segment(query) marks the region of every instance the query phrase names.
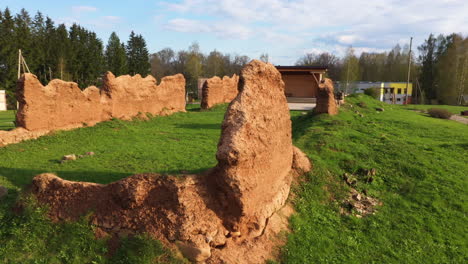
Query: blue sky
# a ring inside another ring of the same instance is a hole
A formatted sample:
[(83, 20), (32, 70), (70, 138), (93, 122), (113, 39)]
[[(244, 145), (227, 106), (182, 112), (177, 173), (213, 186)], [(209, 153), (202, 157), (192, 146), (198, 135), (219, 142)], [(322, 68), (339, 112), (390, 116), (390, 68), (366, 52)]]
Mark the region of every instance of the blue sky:
[(143, 35), (147, 42), (150, 52), (155, 52), (168, 46), (176, 50), (185, 49), (196, 40), (204, 53), (213, 50), (247, 55), (257, 59), (261, 53), (268, 53), (272, 63), (284, 65), (293, 64), (301, 56), (308, 52), (331, 52), (339, 56), (343, 55), (346, 48), (352, 45), (358, 53), (365, 51), (385, 51), (398, 43), (402, 45), (409, 43), (409, 39), (412, 35), (416, 46), (421, 44), (430, 33), (468, 33), (468, 0), (353, 0), (331, 0), (327, 1), (305, 0), (194, 0), (162, 1), (152, 0), (114, 1), (108, 0), (92, 1), (0, 0), (0, 8), (3, 9), (7, 6), (15, 13), (24, 8), (33, 14), (40, 11), (57, 22), (69, 25), (75, 22), (95, 32), (106, 44), (111, 32), (115, 31), (122, 41), (126, 41), (131, 30)]

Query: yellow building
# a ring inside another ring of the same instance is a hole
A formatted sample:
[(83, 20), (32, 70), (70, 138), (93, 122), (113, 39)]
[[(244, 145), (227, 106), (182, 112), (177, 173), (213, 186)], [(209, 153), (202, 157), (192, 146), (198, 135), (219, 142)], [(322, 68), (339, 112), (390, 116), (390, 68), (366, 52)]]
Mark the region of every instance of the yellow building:
[(381, 85), (381, 91), (380, 100), (387, 103), (394, 104), (407, 104), (411, 103), (412, 88), (412, 83), (408, 83), (408, 90), (406, 82), (383, 82)]

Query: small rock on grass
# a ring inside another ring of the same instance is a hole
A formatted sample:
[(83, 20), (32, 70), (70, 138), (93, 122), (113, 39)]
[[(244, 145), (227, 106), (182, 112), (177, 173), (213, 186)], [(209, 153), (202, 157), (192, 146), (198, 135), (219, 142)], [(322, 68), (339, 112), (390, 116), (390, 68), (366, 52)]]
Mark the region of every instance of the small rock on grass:
[(87, 152), (86, 155), (91, 156), (95, 155), (95, 153), (93, 152)]
[(383, 112), (384, 110), (384, 108), (376, 108), (376, 111)]
[(62, 159), (62, 160), (67, 161), (72, 160), (76, 160), (77, 158), (78, 157), (74, 154), (70, 154), (68, 155), (64, 155)]

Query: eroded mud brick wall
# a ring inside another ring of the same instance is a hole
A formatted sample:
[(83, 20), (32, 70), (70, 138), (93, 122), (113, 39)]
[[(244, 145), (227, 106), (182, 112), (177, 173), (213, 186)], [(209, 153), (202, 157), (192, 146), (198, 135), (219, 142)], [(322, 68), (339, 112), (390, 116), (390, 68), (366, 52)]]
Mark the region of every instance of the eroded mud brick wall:
[(25, 73), (18, 82), (18, 89), (17, 96), (19, 103), (19, 109), (17, 115), (17, 125), (30, 130), (49, 130), (66, 129), (95, 124), (112, 118), (129, 119), (143, 113), (150, 113), (154, 115), (168, 114), (180, 111), (185, 111), (185, 78), (180, 74), (163, 78), (160, 85), (156, 85), (156, 81), (151, 75), (143, 79), (140, 75), (115, 77), (112, 73), (107, 72), (103, 79), (103, 89), (92, 86), (82, 91), (76, 83), (59, 80), (53, 80), (46, 86), (42, 85), (35, 75)]
[(236, 74), (231, 77), (225, 76), (222, 79), (217, 76), (206, 80), (203, 85), (202, 90), (202, 94), (201, 109), (208, 109), (212, 107), (217, 104), (226, 103), (230, 102), (237, 96), (238, 90), (238, 84), (239, 78)]
[(315, 113), (325, 113), (330, 115), (334, 115), (338, 114), (338, 108), (336, 102), (336, 100), (334, 94), (334, 89), (333, 82), (331, 79), (325, 78), (319, 85), (319, 87), (317, 95), (317, 102), (316, 106), (314, 110)]
[(255, 230), (260, 233), (266, 221), (277, 209), (283, 205), (288, 195), (291, 182), (290, 172), (293, 159), (293, 148), (291, 136), (291, 123), (288, 106), (284, 92), (284, 84), (281, 75), (273, 65), (263, 63), (259, 61), (253, 61), (242, 69), (239, 95), (232, 101), (228, 109), (222, 127), (222, 133), (217, 152), (218, 163), (214, 179), (225, 195), (224, 199), (234, 224), (233, 228), (245, 233), (246, 229)]

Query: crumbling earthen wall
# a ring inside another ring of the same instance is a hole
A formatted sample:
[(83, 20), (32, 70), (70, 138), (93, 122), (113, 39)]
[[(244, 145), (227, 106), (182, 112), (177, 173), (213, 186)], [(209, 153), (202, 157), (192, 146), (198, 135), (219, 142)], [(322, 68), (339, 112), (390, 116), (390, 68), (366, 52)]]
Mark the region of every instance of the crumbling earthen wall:
[(288, 197), (293, 176), (311, 170), (311, 164), (305, 155), (292, 145), (290, 116), (284, 92), (284, 84), (279, 73), (273, 65), (257, 61), (253, 61), (242, 70), (239, 87), (239, 93), (229, 106), (222, 127), (222, 133), (218, 146), (216, 167), (198, 175), (168, 176), (153, 174), (135, 175), (107, 185), (67, 181), (50, 174), (42, 174), (34, 177), (32, 189), (39, 201), (48, 205), (50, 217), (54, 220), (74, 220), (92, 210), (91, 220), (103, 234), (122, 236), (146, 231), (169, 246), (176, 246), (186, 257), (195, 262), (220, 263), (262, 263), (272, 256), (272, 249), (278, 244), (277, 235), (285, 225), (278, 213), (283, 207)]
[(50, 131), (46, 130), (42, 130), (30, 131), (25, 129), (21, 127), (8, 131), (0, 131), (0, 147), (6, 146), (6, 145), (18, 143), (26, 140), (35, 139), (40, 137), (49, 133)]
[(217, 104), (226, 103), (230, 102), (237, 96), (238, 92), (238, 88), (239, 76), (234, 74), (232, 77), (224, 76), (222, 79), (216, 76), (205, 81), (202, 87), (202, 92), (201, 109), (208, 109), (212, 107)]
[(330, 115), (334, 115), (338, 114), (338, 109), (335, 98), (334, 91), (333, 81), (329, 78), (325, 78), (319, 85), (316, 102), (316, 106), (314, 110), (315, 113), (320, 113), (318, 114), (325, 113)]
[(74, 128), (86, 125), (93, 125), (99, 122), (110, 120), (111, 118), (130, 119), (142, 113), (149, 113), (154, 115), (167, 114), (179, 111), (185, 111), (185, 78), (180, 74), (163, 78), (161, 84), (157, 85), (155, 80), (151, 75), (143, 79), (140, 75), (115, 77), (112, 73), (107, 72), (103, 79), (103, 89), (99, 89), (93, 86), (89, 87), (82, 91), (76, 83), (59, 80), (52, 80), (45, 88), (33, 74), (24, 74), (18, 83), (17, 98), (19, 102), (19, 109), (17, 115), (17, 125), (31, 131), (42, 130), (53, 130)]

